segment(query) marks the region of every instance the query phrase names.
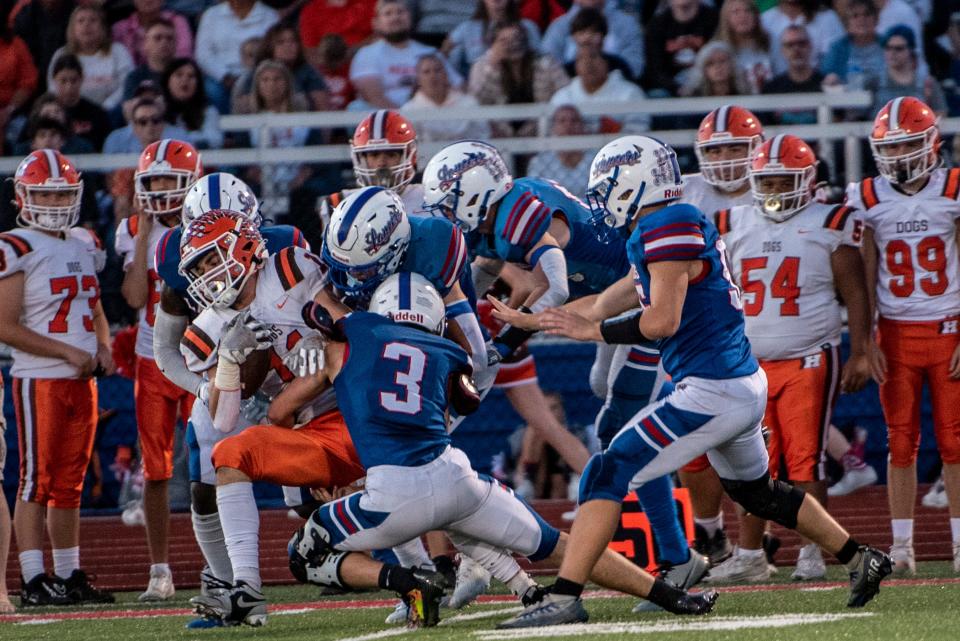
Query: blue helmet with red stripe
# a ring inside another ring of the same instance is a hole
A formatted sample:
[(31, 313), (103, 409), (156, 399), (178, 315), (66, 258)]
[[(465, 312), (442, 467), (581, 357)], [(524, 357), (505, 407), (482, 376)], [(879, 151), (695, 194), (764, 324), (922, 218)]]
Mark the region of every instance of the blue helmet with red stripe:
[(199, 178), (190, 188), (183, 200), (181, 218), (184, 229), (194, 220), (209, 211), (223, 209), (233, 211), (242, 215), (259, 228), (262, 221), (259, 202), (251, 188), (243, 181), (234, 175), (226, 172), (215, 172)]
[(443, 215), (459, 226), (466, 233), (473, 231), (483, 222), (489, 209), (509, 192), (513, 183), (513, 179), (499, 151), (492, 145), (479, 141), (461, 141), (445, 147), (429, 161), (423, 173), (424, 210)]
[(368, 311), (387, 317), (398, 323), (413, 325), (435, 334), (441, 335), (445, 328), (446, 311), (442, 298), (433, 285), (421, 274), (409, 272), (400, 272), (390, 276), (379, 285), (372, 296)]
[(394, 191), (379, 187), (364, 187), (350, 194), (334, 210), (324, 236), (321, 257), (330, 269), (330, 279), (341, 292), (352, 294), (370, 292), (397, 270), (403, 259), (411, 237), (411, 227), (401, 199)]

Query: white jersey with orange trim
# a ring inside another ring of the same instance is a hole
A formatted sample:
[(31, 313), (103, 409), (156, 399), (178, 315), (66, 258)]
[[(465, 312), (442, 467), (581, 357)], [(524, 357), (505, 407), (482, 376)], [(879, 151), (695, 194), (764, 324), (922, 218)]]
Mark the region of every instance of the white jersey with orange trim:
[(878, 254), (877, 306), (881, 316), (892, 320), (911, 321), (935, 321), (960, 315), (960, 265), (957, 236), (960, 217), (960, 169), (937, 169), (931, 175), (925, 187), (911, 196), (898, 190), (884, 177), (869, 178), (849, 185), (846, 192), (847, 203), (863, 211), (864, 224), (873, 231)]
[[(148, 296), (146, 304), (138, 310), (138, 328), (135, 351), (138, 356), (153, 359), (153, 327), (155, 323), (156, 312), (163, 286), (163, 282), (158, 273), (156, 262), (156, 248), (160, 241), (170, 228), (165, 226), (158, 220), (154, 220), (150, 230), (146, 258), (147, 262)], [(135, 259), (136, 238), (139, 232), (139, 216), (133, 215), (121, 221), (116, 231), (115, 250), (122, 259), (124, 272), (129, 269)]]
[(842, 323), (840, 306), (837, 300), (831, 258), (835, 250), (842, 245), (858, 247), (862, 230), (859, 212), (848, 206), (812, 203), (798, 213), (780, 224), (766, 216), (754, 205), (737, 207), (716, 213), (715, 221), (724, 243), (731, 273), (741, 290), (747, 334), (755, 357), (764, 360), (781, 360), (799, 358), (822, 350), (825, 345), (840, 345)]
[[(274, 398), (295, 375), (282, 363), (302, 339), (310, 337), (320, 338), (320, 333), (306, 327), (301, 315), (303, 306), (312, 300), (323, 284), (324, 269), (317, 258), (298, 247), (289, 247), (269, 257), (257, 276), (255, 299), (249, 308), (252, 317), (270, 326), (274, 342), (270, 349), (270, 369), (260, 389), (269, 398)], [(199, 373), (206, 372), (216, 364), (218, 343), (224, 327), (240, 312), (234, 309), (211, 308), (202, 311), (187, 329), (181, 342), (181, 351), (190, 370)], [(335, 399), (331, 388), (298, 414), (298, 424), (336, 407)]]
[[(94, 310), (101, 296), (97, 274), (104, 267), (106, 256), (100, 242), (92, 232), (84, 228), (75, 227), (62, 235), (52, 235), (33, 229), (16, 229), (0, 235), (0, 279), (20, 272), (24, 273), (23, 301), (21, 320), (24, 326), (39, 334), (68, 344), (94, 355), (97, 351), (97, 340), (93, 319)], [(77, 378), (77, 369), (62, 359), (37, 355), (14, 349), (11, 376), (23, 378)]]
[(712, 219), (714, 213), (721, 209), (727, 209), (742, 205), (749, 205), (753, 204), (752, 193), (749, 188), (742, 194), (735, 196), (718, 189), (706, 181), (701, 173), (695, 173), (683, 177), (683, 197), (677, 202), (690, 204), (696, 207), (706, 215), (708, 219)]

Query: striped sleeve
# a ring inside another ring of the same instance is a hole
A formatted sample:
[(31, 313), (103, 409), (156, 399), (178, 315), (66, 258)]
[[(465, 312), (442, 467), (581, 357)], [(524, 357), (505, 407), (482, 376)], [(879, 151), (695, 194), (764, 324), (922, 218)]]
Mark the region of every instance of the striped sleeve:
[(644, 256), (647, 262), (679, 260), (696, 260), (705, 248), (705, 239), (700, 225), (692, 221), (682, 221), (667, 224), (647, 231), (642, 234)]
[(467, 249), (465, 239), (462, 232), (458, 227), (451, 225), (451, 233), (439, 274), (439, 278), (443, 286), (441, 292), (444, 296), (459, 279), (467, 262)]
[(185, 357), (186, 364), (191, 371), (202, 372), (212, 367), (215, 361), (216, 344), (213, 340), (198, 324), (194, 323), (188, 326), (180, 342), (181, 352)]
[(310, 250), (310, 246), (305, 237), (303, 233), (297, 227), (293, 226), (292, 229), (292, 233), (291, 246), (299, 247), (303, 249)]
[(521, 247), (525, 250), (537, 243), (549, 227), (551, 209), (537, 198), (531, 192), (524, 192), (514, 202), (507, 215), (501, 234), (504, 239), (512, 245)]
[(951, 168), (948, 171), (943, 190), (942, 196), (956, 201), (960, 195), (960, 168)]
[(731, 228), (730, 221), (730, 209), (721, 209), (714, 213), (714, 222), (720, 235), (722, 236), (730, 232)]
[(299, 283), (304, 280), (304, 274), (297, 262), (296, 255), (294, 247), (287, 247), (276, 254), (274, 258), (277, 275), (285, 291), (289, 291)]
[(33, 250), (29, 242), (15, 234), (9, 233), (4, 233), (0, 235), (0, 278), (10, 275), (23, 270), (24, 268), (22, 261), (27, 254)]

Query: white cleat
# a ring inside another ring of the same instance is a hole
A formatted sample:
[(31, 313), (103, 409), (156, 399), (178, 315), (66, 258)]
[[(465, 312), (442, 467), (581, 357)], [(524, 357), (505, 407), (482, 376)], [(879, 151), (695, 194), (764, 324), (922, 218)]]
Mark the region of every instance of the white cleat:
[(757, 556), (747, 556), (737, 547), (733, 555), (718, 566), (711, 569), (709, 574), (703, 581), (709, 583), (730, 582), (734, 583), (753, 582), (761, 582), (769, 579), (773, 572), (764, 553)]
[(878, 478), (876, 470), (871, 465), (867, 465), (858, 469), (847, 470), (842, 478), (835, 484), (828, 489), (828, 496), (832, 497), (849, 495), (859, 489), (875, 484)]
[(452, 594), (446, 604), (449, 608), (460, 609), (474, 602), (480, 595), (485, 593), (489, 588), (491, 577), (490, 573), (474, 560), (461, 553), (460, 558), (460, 564), (457, 570), (456, 584)]
[(796, 567), (792, 575), (792, 579), (803, 581), (823, 579), (826, 575), (826, 567), (821, 550), (817, 544), (809, 544), (801, 548), (798, 558)]
[(948, 500), (942, 476), (937, 479), (937, 480), (923, 497), (921, 502), (923, 506), (939, 509), (946, 509), (948, 506)]
[(121, 520), (124, 525), (130, 527), (145, 526), (145, 516), (142, 501), (136, 500), (127, 504), (121, 515)]
[(169, 600), (176, 594), (171, 572), (157, 572), (151, 571), (149, 582), (146, 590), (137, 598), (141, 602), (153, 602)]
[(915, 557), (912, 538), (895, 538), (891, 548), (890, 555), (894, 563), (893, 574), (901, 576), (906, 575), (916, 575), (916, 570)]
[(407, 621), (409, 609), (406, 603), (401, 600), (390, 614), (385, 618), (385, 623), (393, 625), (405, 624)]

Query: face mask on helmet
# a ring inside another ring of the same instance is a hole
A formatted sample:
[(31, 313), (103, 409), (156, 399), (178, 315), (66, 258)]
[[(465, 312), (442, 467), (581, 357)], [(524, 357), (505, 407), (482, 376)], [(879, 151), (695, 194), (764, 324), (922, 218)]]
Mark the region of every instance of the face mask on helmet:
[(338, 290), (346, 294), (361, 294), (373, 291), (387, 277), (395, 270), (396, 256), (391, 254), (371, 263), (355, 266), (336, 258), (325, 241), (322, 247), (322, 259), (329, 268), (328, 276), (330, 280)]
[(378, 186), (390, 189), (398, 189), (409, 183), (415, 174), (410, 150), (411, 142), (403, 145), (396, 145), (384, 146), (372, 149), (355, 149), (352, 154), (355, 173), (359, 186)]
[(797, 214), (811, 202), (815, 175), (815, 167), (807, 167), (799, 170), (755, 171), (749, 175), (754, 202), (764, 215), (778, 222), (782, 222)]
[(194, 175), (189, 171), (168, 170), (139, 172), (135, 178), (135, 191), (138, 203), (143, 212), (157, 216), (162, 216), (172, 214), (180, 214), (184, 201), (185, 196), (194, 179)]
[(889, 139), (878, 140), (871, 138), (870, 143), (876, 165), (880, 174), (895, 184), (909, 183), (930, 173), (940, 164), (935, 150), (937, 133), (936, 129), (932, 128), (918, 134), (899, 136)]
[(83, 187), (82, 183), (76, 184), (50, 185), (29, 185), (21, 183), (16, 184), (15, 190), (21, 205), (17, 222), (23, 226), (47, 231), (60, 232), (65, 231), (75, 226), (79, 220), (80, 209)]
[[(594, 227), (597, 237), (601, 242), (608, 243), (627, 235), (627, 225), (638, 210), (637, 204), (642, 196), (644, 184), (635, 195), (629, 190), (621, 192), (617, 189), (620, 185), (618, 179), (620, 172), (620, 168), (615, 168), (611, 175), (597, 182), (589, 188), (586, 194), (586, 201), (591, 212), (590, 222)], [(619, 192), (620, 201), (611, 201), (611, 198), (616, 198)]]
[(728, 192), (736, 191), (747, 183), (751, 156), (757, 145), (758, 138), (753, 139), (739, 139), (716, 142), (699, 143), (694, 147), (701, 172), (705, 181), (718, 189)]
[[(258, 254), (262, 254), (262, 240), (259, 250), (251, 239), (241, 238), (234, 234), (225, 234), (209, 245), (200, 248), (193, 253), (188, 252), (181, 261), (178, 272), (190, 281), (187, 290), (189, 295), (203, 307), (229, 307), (234, 304), (249, 279), (257, 270), (259, 262)], [(251, 254), (249, 267), (245, 267), (243, 263), (237, 259), (238, 243), (248, 243), (242, 250)]]

